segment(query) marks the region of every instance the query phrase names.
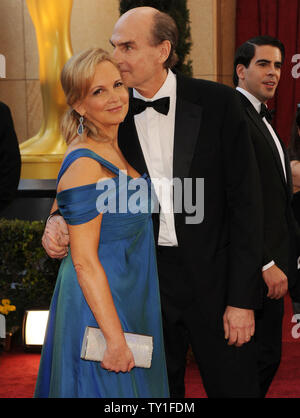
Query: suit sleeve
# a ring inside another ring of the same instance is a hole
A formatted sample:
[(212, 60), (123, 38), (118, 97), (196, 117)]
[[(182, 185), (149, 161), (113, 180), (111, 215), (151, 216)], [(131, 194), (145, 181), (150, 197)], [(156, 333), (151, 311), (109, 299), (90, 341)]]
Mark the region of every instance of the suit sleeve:
[(227, 305), (249, 309), (258, 309), (261, 305), (262, 286), (261, 269), (263, 262), (263, 209), (261, 188), (259, 178), (259, 173), (256, 161), (255, 154), (248, 130), (248, 126), (238, 98), (233, 90), (233, 96), (229, 96), (224, 119), (222, 141), (226, 187), (226, 193), (230, 219), (230, 260), (227, 297)]
[(268, 264), (272, 261), (273, 261), (273, 259), (271, 253), (268, 248), (267, 244), (265, 243), (264, 242), (263, 257), (263, 261), (262, 266), (264, 266)]
[(8, 205), (15, 195), (18, 185), (20, 177), (21, 161), (19, 147), (17, 137), (15, 132), (11, 113), (8, 107), (2, 103), (0, 103), (0, 119), (1, 123), (0, 132), (0, 201), (0, 211), (4, 209)]

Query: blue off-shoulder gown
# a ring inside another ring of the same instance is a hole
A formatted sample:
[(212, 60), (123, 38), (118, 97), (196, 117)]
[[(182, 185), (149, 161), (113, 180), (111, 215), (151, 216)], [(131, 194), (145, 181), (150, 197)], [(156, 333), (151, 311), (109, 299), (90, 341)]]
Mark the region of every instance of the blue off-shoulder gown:
[[(108, 372), (97, 362), (80, 359), (82, 341), (86, 326), (98, 326), (79, 285), (70, 252), (61, 264), (51, 304), (45, 340), (43, 347), (34, 397), (81, 398), (138, 398), (165, 397), (169, 396), (164, 350), (157, 271), (151, 213), (149, 206), (151, 191), (150, 181), (145, 175), (137, 179), (127, 176), (116, 167), (89, 149), (81, 148), (69, 153), (63, 163), (58, 176), (58, 181), (70, 165), (80, 157), (93, 158), (116, 175), (110, 181), (110, 187), (100, 182), (64, 190), (57, 194), (57, 201), (60, 211), (68, 224), (73, 225), (85, 223), (99, 215), (99, 210), (103, 213), (108, 201), (116, 193), (117, 198), (123, 197), (123, 202), (117, 201), (115, 206), (116, 211), (112, 214), (115, 201), (111, 200), (110, 211), (103, 214), (98, 253), (99, 258), (107, 276), (116, 309), (124, 331), (153, 335), (154, 347), (151, 369), (147, 369), (134, 367), (131, 372), (123, 373)], [(124, 210), (124, 197), (130, 202), (139, 206), (141, 210), (137, 212)], [(148, 188), (148, 199), (138, 198), (134, 194), (145, 186), (145, 182)], [(106, 198), (99, 201), (105, 194)]]

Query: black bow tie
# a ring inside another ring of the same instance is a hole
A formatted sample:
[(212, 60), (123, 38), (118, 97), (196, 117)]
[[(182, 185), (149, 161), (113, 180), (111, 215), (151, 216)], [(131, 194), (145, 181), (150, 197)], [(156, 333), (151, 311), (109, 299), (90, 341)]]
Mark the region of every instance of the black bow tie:
[(130, 101), (130, 107), (131, 111), (134, 115), (138, 114), (142, 112), (148, 107), (153, 107), (156, 111), (165, 115), (167, 115), (169, 111), (170, 101), (170, 97), (165, 97), (160, 99), (150, 102), (152, 101), (146, 101), (136, 98), (131, 98)]
[(273, 114), (274, 112), (269, 110), (266, 105), (262, 103), (261, 105), (261, 109), (260, 114), (262, 118), (265, 117), (268, 122), (271, 123), (273, 118)]

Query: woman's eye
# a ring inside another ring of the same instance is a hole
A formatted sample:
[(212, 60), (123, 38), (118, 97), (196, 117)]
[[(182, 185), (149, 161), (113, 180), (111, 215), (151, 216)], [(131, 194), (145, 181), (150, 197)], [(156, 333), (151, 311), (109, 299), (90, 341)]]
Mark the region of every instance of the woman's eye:
[(117, 82), (115, 85), (115, 87), (122, 87), (123, 86), (123, 82), (119, 81), (121, 82)]
[(98, 89), (94, 91), (93, 94), (94, 95), (99, 95), (102, 91), (102, 89)]

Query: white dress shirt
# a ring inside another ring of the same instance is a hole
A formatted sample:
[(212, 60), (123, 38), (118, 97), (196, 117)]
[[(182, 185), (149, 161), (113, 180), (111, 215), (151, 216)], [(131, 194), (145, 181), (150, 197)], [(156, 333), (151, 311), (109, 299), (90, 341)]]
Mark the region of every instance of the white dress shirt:
[[(265, 117), (261, 120), (263, 120), (269, 131), (274, 141), (280, 157), (285, 178), (286, 179), (285, 159), (283, 150), (279, 140), (274, 130), (273, 129), (271, 124), (267, 121)], [(237, 90), (241, 92), (251, 103), (254, 107), (258, 113), (260, 113), (261, 107), (261, 103), (257, 98), (247, 91), (237, 86)], [(275, 264), (273, 260), (264, 266), (263, 265), (262, 271), (266, 270), (270, 267)]]
[[(163, 85), (153, 98), (148, 99), (139, 94), (134, 88), (133, 91), (133, 96), (146, 101), (153, 101), (165, 97), (170, 97), (170, 106), (168, 115), (163, 115), (150, 107), (141, 113), (134, 116), (135, 123), (140, 143), (148, 170), (157, 196), (160, 204), (160, 222), (158, 244), (165, 246), (178, 246), (175, 228), (175, 223), (173, 209), (173, 189), (171, 185), (173, 177), (173, 157), (176, 103), (176, 92), (177, 82), (175, 74), (171, 71), (168, 71), (168, 75)], [(162, 182), (163, 179), (163, 187), (158, 187)]]

